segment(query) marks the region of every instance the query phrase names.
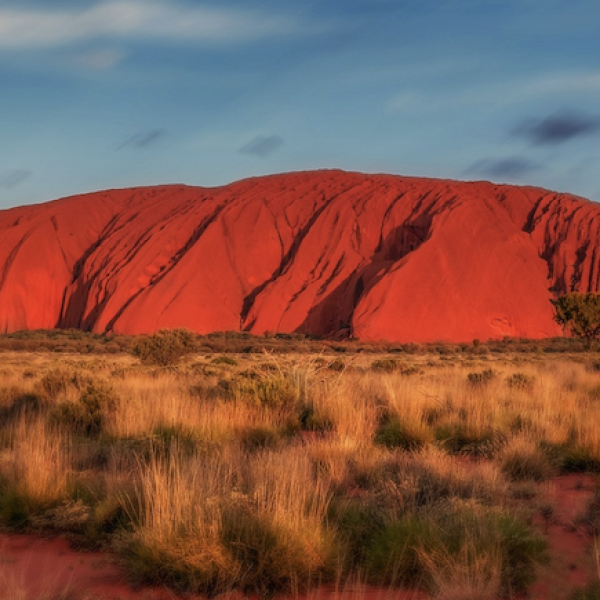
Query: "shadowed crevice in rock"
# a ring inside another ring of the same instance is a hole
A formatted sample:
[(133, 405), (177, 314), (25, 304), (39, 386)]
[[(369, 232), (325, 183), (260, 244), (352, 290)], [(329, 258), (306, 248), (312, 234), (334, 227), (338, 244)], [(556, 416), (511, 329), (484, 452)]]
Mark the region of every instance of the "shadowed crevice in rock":
[(301, 228), (295, 236), (292, 244), (289, 249), (283, 256), (279, 265), (270, 278), (266, 280), (254, 289), (244, 298), (240, 317), (241, 329), (245, 331), (251, 331), (254, 323), (253, 322), (247, 323), (248, 316), (253, 307), (256, 300), (263, 290), (280, 277), (291, 265), (297, 253), (300, 246), (313, 226), (319, 218), (335, 201), (342, 194), (337, 194), (324, 200), (321, 206), (313, 212), (307, 223)]
[(169, 265), (161, 272), (156, 276), (152, 278), (147, 286), (143, 287), (130, 297), (109, 321), (106, 327), (106, 331), (112, 331), (116, 322), (127, 309), (135, 299), (149, 288), (158, 283), (173, 269), (177, 266), (182, 259), (198, 241), (209, 226), (215, 222), (225, 207), (223, 204), (217, 208), (213, 213), (205, 217), (195, 229), (183, 247), (175, 253)]

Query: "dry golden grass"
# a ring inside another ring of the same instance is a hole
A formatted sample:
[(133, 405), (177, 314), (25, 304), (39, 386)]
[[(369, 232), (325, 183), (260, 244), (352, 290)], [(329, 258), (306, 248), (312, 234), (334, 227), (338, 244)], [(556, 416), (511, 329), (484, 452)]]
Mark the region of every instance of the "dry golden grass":
[(228, 580), (231, 573), (238, 575), (234, 560), (222, 543), (222, 509), (220, 498), (231, 491), (231, 472), (226, 462), (214, 459), (203, 461), (200, 469), (196, 461), (198, 457), (183, 456), (177, 448), (167, 459), (152, 457), (148, 463), (140, 466), (140, 485), (137, 498), (129, 499), (132, 521), (137, 521), (128, 556), (134, 572), (143, 579), (151, 579), (167, 564), (173, 574), (169, 578), (171, 583), (193, 583), (208, 589), (217, 588), (220, 581)]
[(70, 441), (64, 433), (48, 424), (42, 417), (28, 417), (25, 413), (10, 431), (10, 442), (9, 449), (4, 458), (0, 472), (6, 481), (6, 486), (11, 486), (18, 496), (31, 499), (35, 504), (48, 504), (64, 498), (67, 490), (68, 479), (71, 469), (71, 458)]
[(499, 597), (501, 590), (501, 579), (502, 559), (499, 549), (493, 549), (487, 553), (480, 553), (472, 541), (467, 540), (458, 553), (454, 555), (445, 550), (430, 551), (420, 550), (420, 557), (427, 569), (432, 579), (434, 596), (439, 600), (495, 600)]
[[(119, 551), (137, 578), (214, 594), (233, 589), (266, 594), (278, 591), (296, 592), (324, 581), (344, 582), (359, 579), (376, 582), (421, 584), (441, 599), (492, 598), (511, 590), (504, 562), (513, 520), (529, 532), (528, 514), (518, 503), (519, 485), (535, 485), (561, 470), (600, 470), (600, 374), (579, 360), (505, 356), (469, 357), (406, 356), (390, 371), (372, 369), (373, 356), (345, 357), (342, 368), (332, 355), (238, 356), (232, 361), (191, 356), (172, 369), (143, 366), (127, 356), (104, 356), (98, 361), (67, 354), (59, 360), (68, 384), (51, 395), (43, 384), (43, 377), (57, 372), (58, 360), (49, 354), (19, 355), (6, 353), (0, 380), (0, 410), (7, 417), (0, 422), (0, 524), (33, 526), (72, 505), (85, 506), (87, 521), (76, 526), (79, 535)], [(441, 522), (442, 507), (462, 503), (494, 534), (488, 543), (469, 539), (467, 520), (454, 522), (460, 547), (430, 533)], [(540, 541), (524, 534), (520, 561), (540, 558)], [(416, 541), (409, 557), (393, 544), (395, 530)], [(377, 571), (391, 569), (406, 569), (391, 581)], [(95, 427), (69, 423), (70, 414)], [(510, 577), (529, 581), (516, 570)]]

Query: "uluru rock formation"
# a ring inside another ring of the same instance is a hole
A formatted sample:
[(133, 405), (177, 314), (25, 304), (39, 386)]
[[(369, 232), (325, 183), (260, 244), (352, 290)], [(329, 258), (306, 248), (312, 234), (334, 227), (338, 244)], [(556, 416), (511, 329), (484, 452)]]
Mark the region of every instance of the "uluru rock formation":
[(0, 212), (0, 331), (74, 327), (96, 332), (143, 333), (183, 326), (199, 333), (242, 329), (253, 333), (297, 331), (315, 335), (396, 341), (464, 341), (512, 336), (535, 338), (560, 335), (549, 299), (565, 291), (598, 291), (600, 284), (600, 206), (583, 199), (536, 188), (330, 171), (315, 171), (253, 178), (219, 188), (202, 188), (174, 185), (98, 192)]

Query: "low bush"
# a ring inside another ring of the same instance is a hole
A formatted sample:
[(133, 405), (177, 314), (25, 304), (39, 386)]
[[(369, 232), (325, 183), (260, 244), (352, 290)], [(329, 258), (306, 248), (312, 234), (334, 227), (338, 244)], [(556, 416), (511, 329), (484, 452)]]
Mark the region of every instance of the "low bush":
[(46, 399), (41, 394), (34, 392), (25, 392), (17, 388), (12, 388), (8, 390), (3, 390), (3, 401), (0, 405), (0, 421), (7, 423), (11, 422), (27, 414), (32, 415), (38, 414), (49, 405)]
[(398, 360), (392, 358), (376, 359), (371, 364), (371, 369), (376, 372), (392, 373), (397, 370), (401, 366)]
[(334, 527), (337, 535), (342, 572), (348, 575), (364, 566), (367, 552), (373, 536), (385, 527), (385, 512), (374, 502), (360, 498), (351, 498), (339, 496), (333, 499), (329, 507), (328, 518)]
[(376, 433), (374, 441), (378, 444), (391, 448), (399, 448), (405, 450), (414, 450), (419, 448), (423, 445), (424, 441), (423, 437), (413, 432), (397, 417), (388, 417), (383, 419)]
[(505, 379), (505, 383), (509, 388), (519, 390), (530, 392), (533, 390), (535, 382), (535, 377), (522, 373), (518, 372), (511, 375)]
[(585, 472), (596, 473), (600, 473), (600, 457), (599, 452), (586, 445), (572, 441), (558, 444), (544, 440), (540, 443), (540, 447), (547, 456), (550, 462), (553, 467), (563, 473), (581, 473)]
[(300, 399), (300, 388), (289, 378), (276, 373), (262, 373), (250, 371), (228, 380), (221, 380), (218, 385), (219, 391), (225, 398), (258, 406), (273, 408), (291, 407)]
[(247, 427), (241, 430), (238, 435), (243, 449), (247, 451), (253, 451), (271, 448), (273, 448), (279, 443), (279, 436), (277, 431), (273, 428), (262, 426), (257, 426), (253, 427)]
[(492, 369), (486, 369), (485, 371), (479, 372), (468, 373), (467, 378), (468, 382), (472, 385), (483, 385), (488, 383), (497, 377), (497, 373)]
[(560, 467), (563, 472), (589, 472), (600, 473), (600, 455), (589, 447), (577, 444), (566, 444), (561, 447), (559, 452), (560, 458)]
[(26, 525), (30, 514), (32, 514), (39, 509), (39, 503), (31, 501), (28, 497), (20, 494), (15, 490), (12, 482), (8, 481), (4, 478), (0, 476), (0, 525), (14, 529), (19, 529)]
[(56, 422), (78, 434), (95, 437), (103, 433), (108, 418), (116, 410), (117, 400), (115, 393), (108, 384), (97, 381), (90, 381), (82, 390), (78, 400), (65, 402), (57, 405), (51, 415)]
[(326, 432), (334, 430), (334, 425), (331, 419), (328, 415), (318, 411), (313, 405), (307, 404), (299, 407), (299, 413), (298, 418), (300, 429), (304, 431)]
[(496, 581), (500, 591), (509, 596), (524, 590), (535, 580), (535, 566), (547, 558), (547, 545), (542, 536), (519, 518), (503, 511), (471, 503), (452, 502), (445, 506), (439, 507), (435, 513), (410, 515), (387, 524), (372, 537), (366, 556), (368, 580), (378, 585), (391, 585), (423, 583), (434, 593), (438, 593), (453, 582), (459, 565), (472, 574), (477, 561), (486, 558), (482, 580), (489, 583)]
[(62, 368), (58, 368), (50, 371), (44, 375), (40, 381), (40, 386), (44, 393), (50, 398), (54, 399), (61, 395), (64, 395), (68, 389), (74, 385), (74, 373)]
[(489, 429), (480, 430), (467, 424), (458, 422), (452, 422), (436, 426), (434, 430), (435, 440), (447, 451), (454, 454), (465, 454), (475, 456), (483, 456), (488, 457), (494, 454), (497, 448), (499, 435), (496, 431)]
[(581, 589), (575, 591), (572, 595), (570, 600), (600, 600), (600, 582), (592, 582), (585, 587)]
[(197, 347), (196, 340), (196, 336), (187, 330), (183, 329), (176, 329), (172, 330), (162, 330), (150, 336), (141, 336), (134, 344), (132, 348), (132, 354), (140, 359), (143, 363), (164, 366), (174, 365), (184, 356), (195, 352)]
[(552, 473), (552, 467), (548, 455), (533, 442), (523, 437), (517, 437), (512, 439), (502, 448), (497, 457), (501, 470), (507, 478), (513, 481), (523, 481), (528, 480), (539, 481), (543, 481), (549, 478)]
[(347, 367), (347, 365), (345, 361), (340, 358), (337, 358), (332, 361), (326, 364), (326, 367), (330, 370), (337, 372), (343, 372)]
[(412, 516), (408, 516), (399, 520), (386, 523), (379, 531), (375, 531), (368, 543), (365, 553), (365, 561), (364, 566), (367, 578), (370, 583), (381, 586), (413, 586), (422, 583), (425, 573), (423, 564), (419, 557), (419, 551), (425, 548), (430, 548), (433, 544), (433, 525), (428, 519)]
[(237, 366), (238, 364), (237, 360), (229, 356), (225, 355), (221, 355), (212, 359), (211, 362), (212, 364), (219, 365), (221, 364), (231, 366)]
[(335, 555), (334, 535), (321, 527), (299, 530), (292, 524), (286, 523), (285, 519), (273, 519), (249, 509), (238, 506), (235, 510), (223, 514), (223, 540), (226, 548), (230, 550), (239, 569), (239, 576), (229, 584), (248, 594), (257, 594), (261, 597), (269, 597), (276, 593), (285, 593), (292, 594), (308, 590), (312, 586), (330, 581), (334, 575)]

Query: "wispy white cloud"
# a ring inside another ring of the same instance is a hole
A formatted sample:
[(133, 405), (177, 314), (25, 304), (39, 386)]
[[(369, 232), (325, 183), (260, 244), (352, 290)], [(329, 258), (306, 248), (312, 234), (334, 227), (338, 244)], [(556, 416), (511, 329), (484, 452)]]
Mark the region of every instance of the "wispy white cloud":
[(387, 102), (385, 107), (388, 112), (395, 112), (413, 108), (423, 101), (421, 97), (417, 92), (401, 92), (396, 94)]
[(481, 66), (481, 62), (473, 58), (446, 58), (437, 60), (425, 60), (414, 63), (403, 63), (395, 65), (388, 65), (380, 66), (371, 64), (349, 68), (347, 72), (342, 72), (339, 77), (339, 84), (352, 86), (378, 85), (396, 82), (409, 82), (429, 81), (433, 78), (441, 76), (448, 77), (467, 72)]
[(87, 69), (98, 70), (103, 70), (112, 68), (122, 62), (126, 55), (123, 51), (111, 48), (85, 51), (73, 55), (71, 62), (76, 65)]
[(574, 93), (595, 95), (600, 94), (600, 71), (588, 72), (564, 72), (543, 74), (537, 77), (510, 78), (477, 84), (446, 91), (442, 94), (437, 89), (434, 93), (429, 90), (421, 90), (417, 84), (412, 88), (398, 93), (389, 98), (385, 105), (385, 110), (392, 113), (406, 110), (429, 111), (434, 109), (471, 107), (483, 105), (515, 105), (525, 102), (533, 101), (542, 97), (572, 97)]
[(242, 42), (310, 31), (310, 25), (285, 16), (268, 14), (257, 11), (209, 6), (194, 6), (155, 0), (105, 0), (83, 10), (69, 9), (20, 9), (0, 8), (0, 49), (35, 49), (68, 45), (80, 41), (88, 41), (100, 38), (148, 38), (209, 43)]
[(529, 87), (530, 92), (544, 93), (553, 92), (586, 92), (600, 92), (600, 71), (592, 72), (579, 72), (551, 74), (541, 78), (531, 83)]

